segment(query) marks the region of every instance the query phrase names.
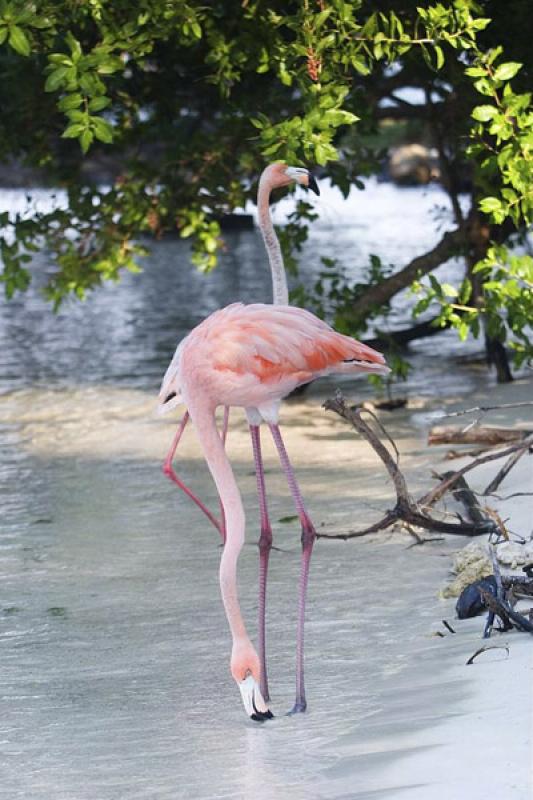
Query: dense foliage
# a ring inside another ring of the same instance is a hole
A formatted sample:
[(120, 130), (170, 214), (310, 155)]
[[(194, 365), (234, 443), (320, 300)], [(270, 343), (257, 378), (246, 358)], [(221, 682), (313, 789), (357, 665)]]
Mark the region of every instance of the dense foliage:
[[(346, 195), (359, 177), (380, 168), (382, 120), (417, 121), (438, 149), (443, 182), (453, 205), (458, 234), (442, 242), (414, 274), (407, 268), (388, 276), (375, 264), (367, 284), (353, 287), (336, 278), (329, 303), (343, 329), (360, 332), (369, 316), (383, 310), (393, 293), (416, 281), (417, 312), (438, 304), (437, 325), (455, 325), (461, 336), (483, 332), (489, 342), (510, 342), (519, 360), (533, 356), (526, 325), (533, 315), (533, 260), (519, 248), (532, 218), (531, 154), (533, 139), (531, 96), (526, 90), (531, 77), (528, 0), (505, 3), (456, 0), (417, 6), (411, 2), (316, 0), (289, 2), (255, 0), (198, 2), (99, 0), (30, 3), (22, 0), (0, 0), (0, 160), (17, 159), (40, 169), (48, 182), (68, 190), (68, 208), (16, 217), (0, 216), (3, 281), (8, 297), (29, 285), (31, 251), (46, 246), (57, 266), (44, 290), (55, 307), (71, 292), (82, 298), (87, 290), (136, 266), (138, 233), (160, 234), (177, 227), (182, 237), (192, 237), (194, 260), (201, 269), (213, 268), (221, 241), (219, 218), (255, 195), (254, 179), (268, 159), (322, 165)], [(451, 286), (421, 277), (459, 251), (465, 255), (466, 271), (462, 286)], [(282, 235), (287, 252), (301, 246), (311, 210), (302, 202)], [(414, 107), (397, 94), (406, 85), (424, 90), (425, 102)], [(473, 202), (471, 213), (464, 215), (457, 195), (466, 186)], [(100, 184), (92, 177), (105, 167), (106, 181)]]

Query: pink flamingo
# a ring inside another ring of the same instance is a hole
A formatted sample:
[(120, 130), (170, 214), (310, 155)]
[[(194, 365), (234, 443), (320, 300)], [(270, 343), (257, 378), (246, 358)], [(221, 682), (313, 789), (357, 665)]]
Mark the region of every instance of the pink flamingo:
[[(389, 372), (383, 356), (371, 348), (339, 333), (307, 311), (287, 305), (288, 295), (280, 247), (269, 215), (268, 198), (272, 188), (296, 182), (318, 190), (307, 170), (276, 164), (268, 166), (261, 177), (258, 202), (261, 229), (267, 246), (274, 284), (274, 305), (235, 303), (212, 314), (181, 341), (163, 380), (159, 397), (161, 412), (183, 402), (187, 409), (165, 462), (164, 470), (197, 504), (221, 532), (225, 543), (219, 573), (221, 594), (233, 641), (230, 670), (239, 687), (245, 709), (252, 719), (260, 721), (270, 718), (265, 641), (265, 603), (268, 562), (273, 538), (268, 514), (259, 430), (260, 423), (267, 422), (274, 439), (302, 527), (302, 549), (297, 630), (296, 699), (291, 713), (306, 711), (304, 678), (304, 619), (310, 560), (316, 532), (306, 509), (278, 427), (280, 401), (298, 386), (327, 374), (361, 372), (380, 373)], [(238, 557), (244, 542), (245, 520), (241, 497), (224, 446), (228, 411), (231, 406), (244, 407), (249, 422), (256, 470), (261, 522), (259, 593), (259, 656), (248, 636), (239, 607), (236, 574)], [(223, 516), (221, 524), (176, 475), (172, 467), (172, 459), (190, 414), (221, 500)], [(217, 430), (215, 414), (217, 406), (225, 406), (222, 436)]]

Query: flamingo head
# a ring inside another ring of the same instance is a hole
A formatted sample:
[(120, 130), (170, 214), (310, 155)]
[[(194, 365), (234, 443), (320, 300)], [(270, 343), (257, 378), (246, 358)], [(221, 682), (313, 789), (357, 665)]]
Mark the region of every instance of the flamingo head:
[(252, 720), (261, 722), (274, 717), (264, 699), (259, 686), (260, 666), (258, 656), (250, 642), (245, 640), (236, 640), (233, 645), (231, 661), (231, 673), (239, 688), (246, 713)]
[(317, 183), (313, 175), (305, 168), (288, 166), (284, 163), (274, 163), (265, 169), (264, 174), (270, 179), (272, 188), (284, 187), (293, 183), (297, 183), (319, 195), (320, 191)]
[(263, 697), (258, 683), (250, 673), (244, 680), (238, 682), (239, 687), (243, 704), (246, 712), (252, 720), (261, 722), (274, 717)]

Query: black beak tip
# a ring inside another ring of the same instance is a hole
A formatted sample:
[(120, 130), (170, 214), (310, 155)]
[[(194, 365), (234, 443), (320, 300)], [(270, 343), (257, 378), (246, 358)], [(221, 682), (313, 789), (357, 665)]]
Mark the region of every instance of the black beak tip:
[(274, 716), (270, 710), (268, 710), (265, 712), (261, 712), (256, 710), (254, 714), (250, 715), (251, 719), (258, 722), (263, 722), (268, 719), (272, 719)]
[(314, 176), (310, 174), (309, 176), (308, 187), (309, 189), (319, 196), (320, 192), (319, 187)]
[(258, 710), (255, 704), (255, 694), (252, 697), (252, 704), (254, 712), (250, 717), (253, 721), (263, 722), (268, 719), (272, 719), (274, 714), (268, 709), (264, 712)]

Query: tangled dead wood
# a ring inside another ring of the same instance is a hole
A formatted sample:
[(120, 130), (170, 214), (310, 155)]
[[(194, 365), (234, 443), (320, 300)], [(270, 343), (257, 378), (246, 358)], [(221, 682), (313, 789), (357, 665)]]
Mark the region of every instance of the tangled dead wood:
[[(520, 452), (525, 453), (533, 444), (533, 433), (503, 450), (492, 452), (477, 459), (456, 472), (448, 473), (432, 490), (417, 501), (413, 499), (408, 489), (405, 477), (398, 465), (398, 450), (393, 440), (374, 415), (368, 409), (348, 406), (342, 394), (338, 391), (334, 398), (329, 398), (324, 404), (325, 409), (336, 413), (352, 425), (369, 443), (383, 463), (394, 485), (396, 496), (396, 503), (381, 519), (368, 527), (342, 534), (317, 534), (320, 538), (339, 539), (345, 540), (355, 538), (386, 529), (396, 522), (401, 521), (408, 526), (416, 526), (427, 530), (459, 535), (502, 534), (497, 518), (479, 518), (468, 522), (458, 516), (458, 522), (448, 522), (427, 513), (427, 509), (454, 487), (464, 474), (481, 464)], [(374, 430), (362, 417), (363, 412), (371, 415), (395, 450), (396, 460)], [(504, 468), (512, 468), (508, 461)]]

